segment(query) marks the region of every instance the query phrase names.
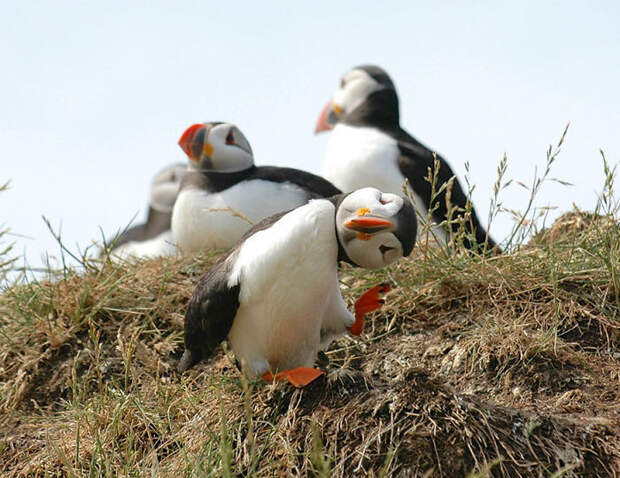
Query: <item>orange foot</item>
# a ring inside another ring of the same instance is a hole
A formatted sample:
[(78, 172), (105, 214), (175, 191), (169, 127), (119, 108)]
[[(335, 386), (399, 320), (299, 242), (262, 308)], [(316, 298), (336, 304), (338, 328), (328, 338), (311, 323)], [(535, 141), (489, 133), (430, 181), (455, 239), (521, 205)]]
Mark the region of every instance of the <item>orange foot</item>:
[(325, 373), (323, 371), (309, 367), (299, 367), (290, 370), (286, 370), (278, 373), (274, 377), (271, 372), (267, 372), (262, 375), (263, 380), (269, 382), (280, 381), (284, 381), (288, 380), (291, 384), (297, 388), (303, 388)]
[(385, 301), (379, 298), (379, 294), (383, 294), (389, 292), (391, 288), (389, 283), (382, 283), (363, 293), (357, 301), (356, 301), (354, 306), (355, 310), (355, 321), (350, 330), (351, 334), (356, 335), (356, 336), (361, 334), (363, 327), (365, 314), (373, 311), (381, 307)]

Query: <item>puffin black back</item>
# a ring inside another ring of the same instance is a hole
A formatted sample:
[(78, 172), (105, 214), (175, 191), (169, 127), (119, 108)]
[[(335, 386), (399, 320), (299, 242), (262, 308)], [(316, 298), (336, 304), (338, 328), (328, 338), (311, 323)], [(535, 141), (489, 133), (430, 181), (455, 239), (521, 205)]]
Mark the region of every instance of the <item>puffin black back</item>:
[(235, 248), (220, 258), (199, 281), (191, 297), (186, 310), (184, 325), (184, 334), (185, 351), (178, 365), (178, 371), (182, 372), (193, 366), (201, 360), (209, 358), (213, 351), (227, 336), (232, 326), (239, 304), (239, 298), (240, 284), (228, 286), (228, 277), (233, 262), (238, 250)]

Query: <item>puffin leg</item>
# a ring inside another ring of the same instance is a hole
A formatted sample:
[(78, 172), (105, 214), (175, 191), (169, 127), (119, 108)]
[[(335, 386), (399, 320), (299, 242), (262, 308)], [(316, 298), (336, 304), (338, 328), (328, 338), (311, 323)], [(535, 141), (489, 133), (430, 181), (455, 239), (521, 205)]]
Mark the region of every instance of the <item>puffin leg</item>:
[(364, 315), (378, 309), (385, 303), (384, 299), (380, 299), (379, 295), (389, 292), (391, 288), (389, 283), (381, 283), (362, 294), (355, 303), (354, 307), (355, 309), (355, 321), (350, 330), (351, 334), (356, 335), (360, 335), (362, 331), (364, 322)]
[(272, 372), (265, 372), (262, 376), (263, 380), (268, 382), (281, 381), (287, 381), (297, 388), (303, 388), (326, 372), (310, 367), (298, 367), (293, 369), (282, 371), (273, 376)]

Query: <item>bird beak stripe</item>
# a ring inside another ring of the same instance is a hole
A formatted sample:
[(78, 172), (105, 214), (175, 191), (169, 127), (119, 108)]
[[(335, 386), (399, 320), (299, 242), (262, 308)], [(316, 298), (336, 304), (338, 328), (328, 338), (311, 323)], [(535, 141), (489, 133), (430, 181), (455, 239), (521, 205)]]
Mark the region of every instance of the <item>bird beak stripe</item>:
[(366, 216), (364, 217), (360, 217), (349, 220), (344, 224), (346, 228), (359, 232), (367, 233), (371, 233), (390, 228), (391, 228), (395, 225), (391, 221), (375, 217), (370, 217)]
[(186, 129), (179, 140), (179, 145), (187, 155), (190, 159), (194, 159), (192, 152), (192, 146), (194, 142), (194, 139), (198, 131), (205, 128), (204, 124), (194, 124)]
[(206, 142), (203, 147), (203, 152), (205, 155), (210, 157), (212, 155), (213, 151), (213, 146), (208, 142)]
[(333, 129), (333, 124), (330, 124), (329, 117), (331, 112), (337, 116), (341, 116), (342, 111), (341, 107), (333, 103), (333, 100), (330, 100), (325, 106), (322, 111), (317, 122), (315, 129), (315, 134)]

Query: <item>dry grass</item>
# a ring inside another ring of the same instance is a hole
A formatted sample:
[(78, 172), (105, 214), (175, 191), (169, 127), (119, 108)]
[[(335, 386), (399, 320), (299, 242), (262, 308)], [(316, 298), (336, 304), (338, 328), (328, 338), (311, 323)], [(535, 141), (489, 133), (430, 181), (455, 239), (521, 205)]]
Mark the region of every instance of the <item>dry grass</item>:
[(437, 249), (419, 249), (413, 257), (379, 273), (353, 269), (343, 271), (344, 292), (350, 303), (364, 290), (387, 278), (394, 286), (385, 308), (368, 321), (362, 339), (344, 338), (330, 348), (327, 377), (300, 391), (287, 386), (245, 382), (224, 350), (180, 378), (173, 370), (181, 351), (183, 310), (195, 284), (215, 256), (155, 260), (127, 266), (89, 264), (85, 273), (65, 272), (60, 280), (35, 282), (8, 288), (0, 298), (0, 466), (3, 476), (146, 476), (227, 476), (236, 475), (401, 476), (620, 476), (620, 285), (618, 277), (620, 234), (614, 221), (574, 212), (526, 246), (500, 256), (482, 258), (459, 251), (447, 254)]

